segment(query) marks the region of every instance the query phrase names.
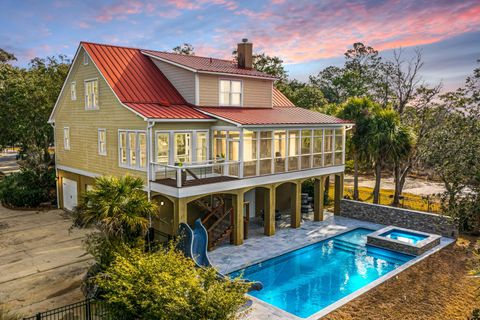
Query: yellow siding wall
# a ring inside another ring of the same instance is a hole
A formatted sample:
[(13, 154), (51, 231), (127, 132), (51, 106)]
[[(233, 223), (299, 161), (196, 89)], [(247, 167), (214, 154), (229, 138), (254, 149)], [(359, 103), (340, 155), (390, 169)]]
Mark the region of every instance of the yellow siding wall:
[(191, 71), (181, 68), (155, 59), (151, 59), (184, 98), (188, 102), (195, 105), (195, 74)]
[[(227, 79), (236, 80), (241, 79), (243, 82), (243, 107), (272, 107), (272, 81), (268, 80), (248, 78), (231, 77)], [(219, 79), (226, 79), (228, 77), (206, 74), (199, 74), (199, 90), (200, 106), (219, 106)]]
[[(83, 65), (83, 49), (81, 49), (78, 58), (73, 67), (56, 111), (55, 118), (55, 133), (57, 164), (84, 170), (90, 172), (105, 175), (124, 175), (128, 173), (146, 179), (146, 172), (118, 167), (118, 129), (129, 129), (146, 130), (147, 123), (141, 118), (121, 105), (110, 88), (100, 74), (91, 60), (88, 65)], [(84, 97), (84, 79), (98, 78), (99, 90), (99, 110), (85, 110)], [(107, 156), (98, 155), (98, 128), (105, 128), (107, 133)], [(63, 127), (70, 127), (70, 150), (64, 150), (63, 137)], [(70, 86), (72, 81), (76, 81), (76, 100), (72, 101), (70, 95)]]

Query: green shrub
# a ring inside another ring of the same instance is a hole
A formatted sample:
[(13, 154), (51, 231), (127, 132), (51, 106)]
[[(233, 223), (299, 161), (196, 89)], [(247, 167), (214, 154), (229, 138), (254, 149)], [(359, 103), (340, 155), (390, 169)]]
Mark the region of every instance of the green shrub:
[(102, 293), (102, 297), (112, 306), (116, 316), (121, 316), (129, 319), (160, 320), (166, 319), (189, 320), (194, 319), (199, 320), (206, 319), (213, 320), (236, 319), (240, 308), (246, 303), (246, 297), (247, 285), (237, 280), (227, 281), (218, 278), (216, 272), (213, 268), (195, 268), (193, 261), (179, 252), (172, 245), (154, 253), (146, 253), (139, 249), (133, 249), (125, 248), (123, 254), (116, 254), (114, 262), (103, 273), (96, 276), (95, 281)]
[(19, 172), (11, 174), (0, 181), (0, 201), (4, 204), (15, 207), (36, 207), (42, 203), (55, 200), (55, 170), (51, 168), (43, 172), (39, 172), (28, 169), (23, 169)]

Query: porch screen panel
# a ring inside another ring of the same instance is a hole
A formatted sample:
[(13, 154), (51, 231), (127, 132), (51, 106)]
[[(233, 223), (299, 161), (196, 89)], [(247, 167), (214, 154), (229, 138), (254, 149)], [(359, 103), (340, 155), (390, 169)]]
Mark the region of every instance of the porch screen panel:
[(277, 130), (275, 131), (274, 132), (274, 163), (275, 161), (274, 168), (274, 172), (276, 173), (280, 173), (285, 172), (286, 168), (286, 160), (285, 162), (286, 156), (286, 131), (284, 130)]
[(334, 130), (330, 129), (325, 129), (325, 134), (324, 139), (325, 137), (324, 146), (324, 164), (325, 166), (329, 166), (333, 165), (333, 138)]
[(289, 144), (288, 149), (288, 171), (293, 171), (298, 170), (300, 169), (299, 165), (300, 143), (300, 131), (298, 130), (290, 130), (288, 133)]
[[(240, 139), (240, 135), (238, 131), (229, 131), (228, 134), (228, 161), (239, 161), (239, 153)], [(232, 176), (238, 177), (239, 173), (239, 163), (229, 164), (229, 175)]]
[(343, 129), (335, 129), (335, 152), (334, 163), (335, 165), (339, 165), (343, 164)]
[(244, 177), (249, 177), (257, 175), (257, 141), (258, 141), (257, 136), (257, 132), (249, 131), (245, 130), (243, 136), (243, 148), (244, 156), (243, 154), (244, 165), (244, 169), (243, 171)]
[(322, 160), (322, 150), (323, 130), (321, 129), (312, 130), (314, 135), (313, 138), (313, 167), (320, 167), (323, 165)]
[(272, 172), (272, 132), (270, 131), (263, 131), (261, 132), (260, 133), (260, 174), (271, 174)]
[(311, 168), (311, 143), (312, 141), (311, 130), (302, 130), (301, 135), (301, 169), (307, 169)]

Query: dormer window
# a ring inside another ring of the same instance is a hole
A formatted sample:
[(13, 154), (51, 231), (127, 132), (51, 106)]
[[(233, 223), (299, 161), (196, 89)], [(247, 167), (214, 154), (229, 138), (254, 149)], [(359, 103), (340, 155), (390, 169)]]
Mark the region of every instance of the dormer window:
[(242, 106), (242, 81), (236, 80), (228, 80), (220, 79), (220, 99), (219, 104), (222, 106)]

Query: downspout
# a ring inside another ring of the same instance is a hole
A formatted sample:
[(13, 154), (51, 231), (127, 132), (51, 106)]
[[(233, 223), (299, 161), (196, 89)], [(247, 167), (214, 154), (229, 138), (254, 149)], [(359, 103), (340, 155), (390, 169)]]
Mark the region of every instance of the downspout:
[(57, 147), (56, 140), (55, 123), (53, 122), (49, 124), (52, 126), (54, 132), (53, 136), (54, 140), (54, 147), (55, 152), (54, 153), (55, 169), (56, 193), (57, 205), (57, 209), (61, 208), (60, 207), (59, 198), (59, 190), (58, 186), (60, 182), (59, 179), (57, 167), (57, 154), (56, 149)]

